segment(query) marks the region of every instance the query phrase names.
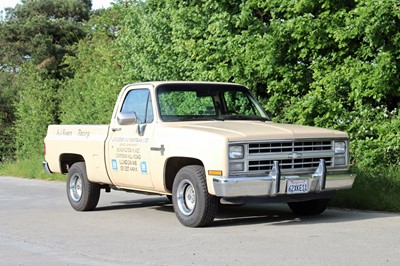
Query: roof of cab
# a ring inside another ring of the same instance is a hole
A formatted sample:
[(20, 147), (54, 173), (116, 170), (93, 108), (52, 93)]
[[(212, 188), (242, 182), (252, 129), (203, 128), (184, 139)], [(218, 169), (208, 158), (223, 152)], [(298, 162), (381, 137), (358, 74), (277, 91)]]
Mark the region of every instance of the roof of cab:
[(149, 81), (147, 82), (141, 82), (129, 84), (130, 85), (142, 85), (140, 84), (147, 85), (151, 85), (155, 87), (165, 84), (207, 84), (232, 85), (241, 85), (241, 84), (225, 82), (220, 82), (202, 81)]

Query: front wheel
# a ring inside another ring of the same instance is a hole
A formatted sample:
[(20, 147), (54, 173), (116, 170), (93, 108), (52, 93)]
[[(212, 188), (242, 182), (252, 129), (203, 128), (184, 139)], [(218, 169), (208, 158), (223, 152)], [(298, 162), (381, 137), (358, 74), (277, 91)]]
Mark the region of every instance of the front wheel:
[(182, 168), (177, 174), (173, 184), (173, 191), (172, 198), (174, 211), (179, 221), (184, 225), (190, 227), (197, 227), (209, 225), (214, 220), (217, 210), (218, 202), (217, 197), (213, 196), (208, 193), (205, 174), (204, 167), (196, 165), (190, 165)]
[(288, 205), (292, 211), (296, 214), (306, 216), (316, 215), (320, 214), (325, 211), (328, 206), (330, 199), (316, 199), (314, 200), (307, 201), (301, 202), (289, 202)]
[(78, 162), (73, 164), (68, 173), (66, 187), (68, 199), (71, 205), (75, 210), (80, 211), (89, 211), (95, 209), (98, 203), (100, 196), (100, 186), (96, 184), (89, 181), (87, 177), (86, 167), (84, 162)]

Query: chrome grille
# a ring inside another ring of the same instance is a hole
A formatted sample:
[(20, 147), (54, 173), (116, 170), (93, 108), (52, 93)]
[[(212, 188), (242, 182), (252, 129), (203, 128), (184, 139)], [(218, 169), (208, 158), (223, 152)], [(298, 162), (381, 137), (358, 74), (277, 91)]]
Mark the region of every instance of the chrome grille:
[[(322, 158), (314, 158), (296, 159), (278, 160), (280, 164), (281, 169), (284, 170), (309, 169), (312, 168), (317, 168), (320, 162), (320, 159), (324, 159), (326, 164), (328, 166), (332, 164), (332, 157), (324, 157)], [(269, 171), (272, 169), (273, 163), (274, 160), (262, 160), (260, 161), (249, 161), (248, 171)]]
[(257, 143), (253, 143), (249, 144), (249, 154), (256, 154), (282, 152), (292, 152), (313, 151), (317, 151), (332, 150), (332, 141), (296, 141), (294, 142), (277, 142)]
[(329, 140), (298, 140), (296, 141), (283, 141), (263, 142), (249, 143), (247, 147), (248, 157), (245, 159), (246, 163), (246, 171), (251, 172), (256, 172), (258, 171), (267, 172), (271, 170), (273, 165), (273, 161), (279, 161), (280, 163), (281, 170), (285, 172), (300, 172), (313, 171), (319, 166), (320, 159), (324, 159), (327, 167), (333, 167), (334, 161), (334, 156), (333, 141)]

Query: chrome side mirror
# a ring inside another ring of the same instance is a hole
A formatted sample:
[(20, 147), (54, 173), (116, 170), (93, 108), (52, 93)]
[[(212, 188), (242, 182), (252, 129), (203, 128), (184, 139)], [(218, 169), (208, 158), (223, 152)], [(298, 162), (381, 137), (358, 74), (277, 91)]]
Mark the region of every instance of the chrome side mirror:
[(117, 120), (118, 124), (123, 125), (133, 125), (137, 123), (137, 117), (135, 112), (119, 112), (117, 116)]

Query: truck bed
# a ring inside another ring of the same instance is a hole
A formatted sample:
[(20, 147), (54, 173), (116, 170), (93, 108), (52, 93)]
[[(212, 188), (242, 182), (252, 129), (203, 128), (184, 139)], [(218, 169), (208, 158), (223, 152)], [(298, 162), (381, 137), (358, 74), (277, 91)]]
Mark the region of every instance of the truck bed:
[(89, 180), (100, 183), (110, 184), (111, 183), (106, 171), (105, 152), (105, 143), (108, 135), (109, 125), (50, 125), (45, 139), (46, 147), (46, 152), (50, 171), (60, 173), (65, 173), (68, 169), (68, 165), (64, 165), (59, 162), (67, 162), (69, 157), (81, 156), (85, 162)]

